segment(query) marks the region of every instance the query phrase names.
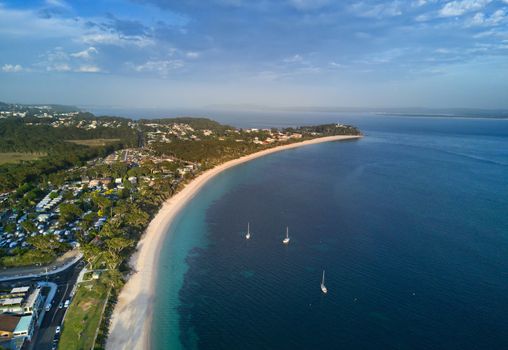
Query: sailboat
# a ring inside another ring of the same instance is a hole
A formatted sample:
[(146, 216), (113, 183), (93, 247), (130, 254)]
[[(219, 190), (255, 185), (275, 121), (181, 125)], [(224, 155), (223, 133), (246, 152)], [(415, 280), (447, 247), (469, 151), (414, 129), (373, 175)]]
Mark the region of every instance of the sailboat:
[(288, 233), (288, 226), (286, 232), (286, 236), (283, 240), (283, 244), (287, 244), (285, 245), (289, 244), (290, 240)]
[(248, 228), (247, 232), (245, 236), (246, 239), (249, 240), (251, 236), (250, 231), (250, 223), (248, 223)]
[(322, 280), (321, 285), (321, 291), (325, 294), (327, 294), (327, 290), (328, 291), (326, 286), (325, 285), (325, 270), (323, 270)]

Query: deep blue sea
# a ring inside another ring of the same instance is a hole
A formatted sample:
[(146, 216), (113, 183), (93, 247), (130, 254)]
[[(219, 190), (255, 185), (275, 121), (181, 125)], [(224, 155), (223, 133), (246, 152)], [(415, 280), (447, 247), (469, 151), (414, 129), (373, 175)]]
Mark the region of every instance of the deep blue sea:
[[(209, 182), (178, 216), (162, 248), (152, 331), (153, 349), (504, 349), (508, 349), (508, 120), (340, 116), (337, 121), (358, 125), (366, 135), (362, 140), (320, 144), (269, 155), (226, 171)], [(320, 293), (322, 269), (326, 269), (328, 295)], [(282, 244), (287, 225), (292, 239), (288, 247)], [(248, 242), (243, 238), (249, 221), (253, 237)], [(285, 123), (270, 120), (270, 126)]]

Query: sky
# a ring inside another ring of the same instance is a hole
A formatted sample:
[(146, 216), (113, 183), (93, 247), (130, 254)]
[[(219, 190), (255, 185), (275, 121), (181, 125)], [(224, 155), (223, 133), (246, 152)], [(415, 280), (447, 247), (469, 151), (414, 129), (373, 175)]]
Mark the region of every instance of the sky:
[(34, 0), (12, 1), (0, 0), (0, 101), (26, 103), (51, 103), (132, 107), (199, 107), (217, 105), (295, 106), (508, 108), (508, 0), (418, 0), (396, 1), (364, 0), (174, 0)]

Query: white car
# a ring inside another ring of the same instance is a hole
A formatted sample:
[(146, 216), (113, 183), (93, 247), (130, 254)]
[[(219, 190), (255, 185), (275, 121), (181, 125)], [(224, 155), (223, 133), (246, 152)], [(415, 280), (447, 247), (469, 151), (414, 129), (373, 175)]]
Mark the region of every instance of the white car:
[(61, 330), (60, 326), (57, 326), (56, 329), (56, 334), (59, 334)]

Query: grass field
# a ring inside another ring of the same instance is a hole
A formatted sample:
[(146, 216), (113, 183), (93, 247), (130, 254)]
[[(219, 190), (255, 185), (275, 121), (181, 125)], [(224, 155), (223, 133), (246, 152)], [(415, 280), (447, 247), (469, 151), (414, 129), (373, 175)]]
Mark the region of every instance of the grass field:
[(61, 339), (57, 349), (72, 350), (84, 349), (88, 350), (92, 348), (97, 328), (99, 327), (103, 308), (110, 286), (103, 283), (101, 279), (83, 283), (79, 286), (68, 310), (65, 319), (62, 329)]
[(121, 140), (119, 139), (85, 139), (83, 140), (69, 140), (66, 142), (70, 142), (75, 144), (87, 146), (92, 147), (100, 147), (105, 146), (112, 143), (118, 142)]
[(0, 165), (4, 164), (13, 163), (17, 163), (23, 161), (29, 161), (38, 159), (47, 155), (44, 153), (32, 153), (12, 152), (8, 152), (6, 153), (0, 153)]

